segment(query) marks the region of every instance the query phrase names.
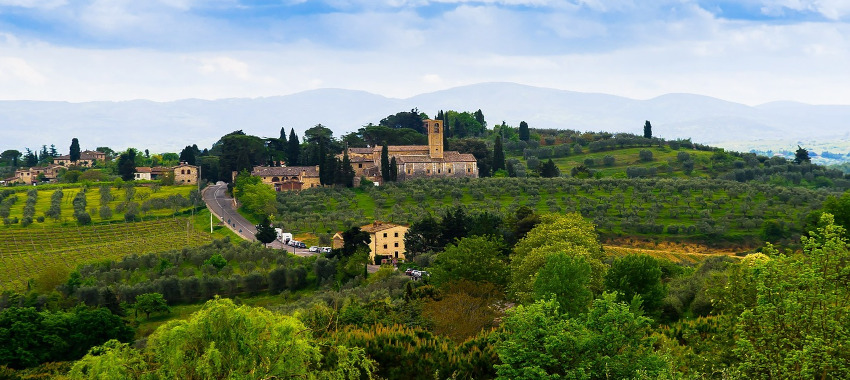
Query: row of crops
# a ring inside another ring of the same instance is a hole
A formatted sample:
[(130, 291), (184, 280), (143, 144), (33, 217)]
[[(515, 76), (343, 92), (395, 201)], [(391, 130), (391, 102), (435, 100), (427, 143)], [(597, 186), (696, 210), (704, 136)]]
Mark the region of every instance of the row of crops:
[(37, 276), (42, 271), (53, 266), (61, 265), (73, 270), (78, 264), (109, 259), (117, 259), (129, 254), (144, 254), (204, 245), (212, 241), (212, 236), (205, 232), (197, 231), (191, 224), (189, 218), (162, 218), (162, 219), (131, 223), (119, 223), (84, 226), (65, 226), (43, 227), (35, 225), (25, 229), (9, 228), (0, 228), (0, 289), (20, 289), (25, 287), (28, 280)]

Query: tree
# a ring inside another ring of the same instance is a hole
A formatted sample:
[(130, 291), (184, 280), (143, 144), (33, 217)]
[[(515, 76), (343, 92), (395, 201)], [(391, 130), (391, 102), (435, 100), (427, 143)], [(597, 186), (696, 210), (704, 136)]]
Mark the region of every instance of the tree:
[(196, 159), (195, 151), (192, 146), (187, 146), (181, 151), (179, 159), (181, 162), (185, 162), (191, 165), (196, 165), (197, 162)]
[(485, 128), (487, 124), (484, 117), (483, 113), (480, 108), (474, 113), (474, 117), (477, 122)]
[(552, 298), (557, 301), (561, 312), (570, 316), (575, 317), (587, 311), (593, 299), (593, 294), (589, 287), (591, 279), (592, 269), (586, 259), (580, 256), (570, 256), (565, 253), (561, 252), (548, 257), (545, 264), (538, 273), (533, 287), (535, 300), (544, 300)]
[(77, 138), (72, 138), (72, 140), (70, 148), (70, 161), (74, 163), (80, 159), (80, 153), (81, 155), (79, 142)]
[(368, 244), (372, 241), (369, 233), (361, 230), (360, 227), (354, 226), (344, 231), (342, 235), (343, 243), (342, 254), (346, 257), (354, 255), (359, 249), (364, 248), (368, 250)]
[(648, 162), (653, 160), (653, 152), (647, 149), (643, 149), (639, 151), (639, 157), (641, 161)]
[(742, 311), (737, 321), (735, 355), (741, 359), (737, 367), (743, 377), (763, 379), (776, 378), (850, 378), (850, 328), (845, 321), (850, 309), (850, 290), (847, 285), (847, 274), (850, 267), (850, 248), (845, 236), (846, 230), (835, 224), (831, 214), (826, 213), (821, 216), (820, 227), (801, 238), (803, 255), (786, 256), (767, 245), (760, 260), (740, 264), (745, 278), (751, 297), (741, 299), (735, 306)]
[(590, 289), (601, 293), (604, 270), (602, 249), (597, 240), (597, 236), (594, 225), (586, 221), (577, 212), (564, 215), (548, 214), (541, 216), (541, 221), (520, 241), (515, 246), (511, 258), (511, 278), (510, 289), (514, 296), (523, 301), (531, 300), (533, 295), (533, 286), (538, 272), (546, 263), (548, 256), (563, 252), (571, 256), (582, 256), (592, 266)]
[(823, 204), (823, 210), (833, 216), (835, 224), (842, 226), (846, 230), (850, 230), (850, 191), (846, 191), (839, 197), (833, 196), (829, 196)]
[(520, 121), (519, 132), (519, 139), (522, 141), (529, 141), (530, 137), (530, 133), (528, 124), (524, 121)]
[(605, 286), (607, 290), (617, 292), (618, 300), (631, 303), (635, 296), (640, 296), (644, 309), (648, 315), (656, 317), (660, 315), (662, 301), (666, 295), (666, 289), (662, 281), (662, 271), (658, 260), (648, 255), (632, 254), (624, 257), (615, 259), (605, 278)]
[(606, 293), (599, 299), (595, 300), (587, 314), (567, 319), (560, 311), (556, 300), (539, 301), (527, 306), (521, 305), (510, 311), (504, 321), (502, 331), (496, 334), (497, 344), (496, 350), (502, 363), (495, 365), (499, 379), (538, 379), (545, 378), (590, 379), (662, 378), (669, 377), (669, 368), (663, 356), (654, 352), (649, 319), (638, 314), (626, 304), (616, 301), (614, 294)]
[(277, 235), (275, 229), (272, 227), (268, 217), (265, 217), (261, 223), (256, 225), (257, 233), (254, 235), (257, 240), (265, 245), (271, 243), (276, 239)]
[(389, 172), (390, 176), (390, 181), (394, 182), (397, 181), (398, 175), (398, 167), (397, 162), (395, 156), (393, 156), (390, 161), (390, 168)]
[(268, 152), (264, 140), (258, 137), (246, 135), (240, 130), (228, 134), (222, 137), (213, 147), (214, 151), (220, 151), (219, 166), (219, 179), (229, 182), (232, 181), (232, 173), (244, 170), (251, 171), (254, 166), (267, 163), (268, 157)]
[(446, 284), (452, 281), (466, 280), (476, 282), (488, 282), (496, 284), (503, 289), (507, 284), (509, 265), (505, 252), (508, 248), (501, 238), (492, 236), (476, 236), (462, 238), (447, 246), (444, 251), (438, 254), (434, 263), (430, 268), (432, 273), (431, 277), (436, 285)]
[(166, 301), (161, 293), (146, 293), (136, 296), (134, 305), (133, 306), (137, 318), (139, 312), (145, 313), (147, 319), (149, 319), (151, 313), (164, 312), (170, 313), (170, 309), (168, 306)]
[(424, 114), (420, 114), (417, 109), (411, 109), (410, 112), (399, 112), (394, 115), (390, 115), (380, 121), (378, 125), (395, 129), (410, 129), (415, 131), (420, 134), (425, 134), (426, 132), (424, 127), (423, 118)]
[(809, 155), (807, 150), (803, 148), (798, 145), (798, 148), (795, 153), (795, 157), (794, 161), (796, 164), (809, 163), (811, 162)]
[(650, 121), (646, 120), (645, 122), (643, 136), (645, 137), (643, 138), (651, 139), (652, 137), (652, 127)]
[(136, 169), (135, 161), (137, 152), (134, 148), (129, 148), (128, 150), (120, 155), (118, 159), (117, 165), (117, 169), (121, 177), (125, 181), (129, 181), (134, 179), (134, 174)]
[(389, 172), (390, 170), (389, 165), (388, 146), (386, 142), (382, 146), (380, 162), (381, 168), (381, 175), (384, 182), (388, 182), (390, 176)]
[(6, 160), (13, 169), (19, 166), (19, 160), (22, 156), (21, 152), (16, 150), (7, 150), (0, 154), (0, 159)]
[(338, 180), (335, 182), (348, 188), (353, 187), (353, 182), (355, 175), (355, 173), (350, 161), (347, 150), (343, 154), (343, 158), (339, 165), (338, 171), (339, 173)]
[(479, 171), (479, 177), (489, 177), (491, 173), (491, 167), (493, 160), (492, 156), (493, 152), (487, 145), (485, 140), (474, 138), (467, 138), (454, 140), (453, 139), (451, 147), (461, 153), (470, 153), (475, 157)]
[(434, 324), (434, 332), (440, 335), (449, 337), (457, 343), (461, 343), (478, 334), (483, 330), (496, 326), (496, 319), (502, 316), (501, 307), (504, 303), (504, 295), (501, 288), (488, 282), (476, 282), (464, 280), (450, 282), (444, 285), (441, 290), (441, 295), (438, 300), (427, 300), (423, 309), (423, 315)]
[[(161, 326), (151, 335), (143, 352), (112, 343), (92, 352), (72, 367), (71, 378), (127, 378), (132, 379), (165, 378), (169, 379), (288, 378), (349, 379), (370, 378), (374, 369), (374, 363), (366, 357), (362, 349), (331, 345), (327, 349), (327, 359), (323, 355), (320, 346), (305, 325), (295, 317), (277, 314), (263, 308), (254, 308), (245, 305), (237, 306), (230, 299), (217, 299), (206, 302), (201, 310), (193, 314), (186, 320), (172, 320)], [(143, 357), (148, 359), (149, 368), (141, 361)]]
[(492, 170), (494, 173), (499, 170), (506, 170), (505, 161), (505, 157), (502, 144), (502, 137), (497, 135), (495, 138)]
[(295, 133), (293, 128), (291, 128), (289, 138), (287, 142), (287, 155), (286, 166), (296, 166), (300, 163), (299, 159), (300, 153), (300, 143), (298, 137)]
[(541, 177), (546, 178), (552, 178), (557, 177), (561, 174), (558, 168), (555, 164), (551, 158), (545, 164), (541, 166), (540, 173)]
[(407, 257), (410, 258), (418, 254), (437, 251), (442, 248), (441, 243), (441, 230), (439, 222), (430, 215), (426, 215), (425, 217), (413, 223), (406, 233), (404, 237), (405, 248), (407, 252)]

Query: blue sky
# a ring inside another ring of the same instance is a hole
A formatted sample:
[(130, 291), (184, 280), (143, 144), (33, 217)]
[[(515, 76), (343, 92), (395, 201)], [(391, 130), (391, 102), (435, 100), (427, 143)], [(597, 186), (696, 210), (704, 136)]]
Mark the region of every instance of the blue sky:
[(850, 104), (850, 0), (478, 0), (272, 0), (250, 1), (228, 0), (0, 0), (0, 99), (62, 100), (67, 101), (253, 97), (281, 95), (325, 87), (357, 89), (392, 97), (403, 97), (473, 83), (503, 81), (585, 92), (601, 92), (643, 99), (673, 92), (697, 93), (753, 105), (781, 99), (818, 104)]

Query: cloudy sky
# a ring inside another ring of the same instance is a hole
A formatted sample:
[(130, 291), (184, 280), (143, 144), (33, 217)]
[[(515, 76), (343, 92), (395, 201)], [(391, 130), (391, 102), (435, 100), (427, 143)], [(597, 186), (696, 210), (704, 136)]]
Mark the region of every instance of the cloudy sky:
[(404, 97), (462, 85), (485, 82), (508, 82), (586, 92), (600, 92), (645, 99), (672, 92), (696, 93), (753, 105), (776, 100), (790, 100), (816, 104), (850, 104), (850, 0), (280, 0), (0, 0), (0, 100), (54, 100), (73, 101), (148, 99), (162, 101), (186, 98), (210, 99), (283, 95), (318, 88), (341, 88), (363, 90), (391, 97)]

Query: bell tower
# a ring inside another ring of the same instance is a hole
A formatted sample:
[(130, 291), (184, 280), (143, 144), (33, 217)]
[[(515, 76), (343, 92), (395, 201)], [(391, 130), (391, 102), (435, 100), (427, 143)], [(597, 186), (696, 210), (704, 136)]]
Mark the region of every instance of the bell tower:
[(427, 119), (423, 121), (428, 135), (429, 156), (432, 158), (443, 158), (443, 130), (444, 126), (440, 120)]

